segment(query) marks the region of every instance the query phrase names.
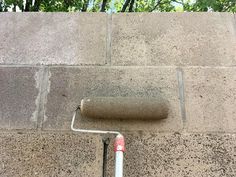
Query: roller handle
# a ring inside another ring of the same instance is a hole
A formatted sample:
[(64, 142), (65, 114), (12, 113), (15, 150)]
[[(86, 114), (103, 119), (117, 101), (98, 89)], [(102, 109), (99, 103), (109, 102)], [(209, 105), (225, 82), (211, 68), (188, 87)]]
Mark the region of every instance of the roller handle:
[(115, 155), (115, 177), (123, 177), (123, 154), (125, 150), (125, 141), (123, 135), (119, 134), (118, 134), (115, 139), (114, 147)]

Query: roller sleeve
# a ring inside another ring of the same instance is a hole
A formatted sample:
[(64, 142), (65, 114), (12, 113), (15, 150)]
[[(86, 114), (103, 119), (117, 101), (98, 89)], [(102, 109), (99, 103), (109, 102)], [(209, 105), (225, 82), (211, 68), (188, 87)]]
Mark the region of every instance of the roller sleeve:
[(152, 120), (163, 119), (167, 118), (169, 109), (168, 106), (169, 105), (167, 100), (166, 100), (161, 97), (154, 98), (138, 97), (140, 98), (134, 97), (92, 97), (88, 98), (85, 98), (81, 100), (81, 113), (83, 117), (85, 117), (97, 119), (111, 119), (144, 120)]

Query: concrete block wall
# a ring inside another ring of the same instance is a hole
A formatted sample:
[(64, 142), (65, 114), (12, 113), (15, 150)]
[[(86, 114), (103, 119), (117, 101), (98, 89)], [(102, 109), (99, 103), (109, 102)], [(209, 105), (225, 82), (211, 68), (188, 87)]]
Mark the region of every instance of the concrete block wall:
[[(73, 112), (84, 96), (135, 96), (154, 97), (160, 93), (170, 101), (170, 111), (168, 119), (156, 122), (150, 121), (145, 122), (141, 121), (132, 122), (128, 121), (102, 121), (80, 120), (78, 125), (85, 127), (118, 130), (125, 134), (127, 145), (124, 170), (126, 177), (157, 177), (181, 177), (185, 176), (198, 177), (230, 177), (236, 176), (236, 70), (236, 15), (231, 13), (137, 13), (108, 15), (103, 13), (0, 13), (0, 155), (0, 176), (34, 176), (38, 177), (51, 176), (66, 176), (97, 177), (102, 176), (103, 150), (104, 146), (102, 141), (105, 137), (98, 135), (77, 134), (70, 132), (70, 123)], [(114, 176), (114, 161), (112, 141), (109, 145), (107, 168), (107, 176)]]

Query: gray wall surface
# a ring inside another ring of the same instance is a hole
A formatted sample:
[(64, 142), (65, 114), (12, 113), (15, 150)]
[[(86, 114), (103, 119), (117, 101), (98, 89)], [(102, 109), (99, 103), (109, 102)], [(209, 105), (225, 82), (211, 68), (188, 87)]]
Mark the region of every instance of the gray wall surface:
[[(149, 121), (99, 121), (83, 120), (77, 125), (88, 128), (97, 128), (121, 131), (124, 135), (127, 143), (124, 166), (125, 177), (181, 177), (185, 176), (194, 177), (236, 177), (236, 15), (231, 13), (139, 13), (121, 14), (89, 13), (0, 13), (0, 177), (29, 176), (43, 177), (47, 176), (90, 177), (102, 177), (103, 150), (104, 146), (102, 139), (108, 138), (101, 135), (79, 134), (70, 131), (70, 122), (74, 111), (83, 97), (92, 96), (119, 96), (154, 97), (159, 94), (168, 99), (170, 112), (167, 119), (155, 122)], [(114, 177), (114, 159), (112, 137), (108, 149), (107, 176)]]

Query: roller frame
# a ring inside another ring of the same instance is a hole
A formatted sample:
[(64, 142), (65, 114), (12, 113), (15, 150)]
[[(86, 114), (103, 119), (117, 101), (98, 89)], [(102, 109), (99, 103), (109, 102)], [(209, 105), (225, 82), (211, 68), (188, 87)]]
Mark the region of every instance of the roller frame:
[[(74, 128), (74, 124), (78, 109), (79, 110), (80, 110), (80, 106), (78, 106), (78, 108), (74, 111), (71, 123), (71, 130), (76, 132), (85, 133), (103, 134), (114, 134), (116, 135), (116, 139), (119, 138), (123, 137), (123, 141), (124, 141), (124, 137), (123, 136), (120, 132), (116, 131), (111, 131), (95, 130), (90, 130), (78, 128)], [(123, 157), (124, 151), (119, 150), (115, 150), (115, 177), (123, 177)], [(117, 143), (117, 141), (115, 141), (115, 146)], [(122, 145), (124, 146), (124, 144)], [(124, 149), (124, 147), (122, 148)]]

